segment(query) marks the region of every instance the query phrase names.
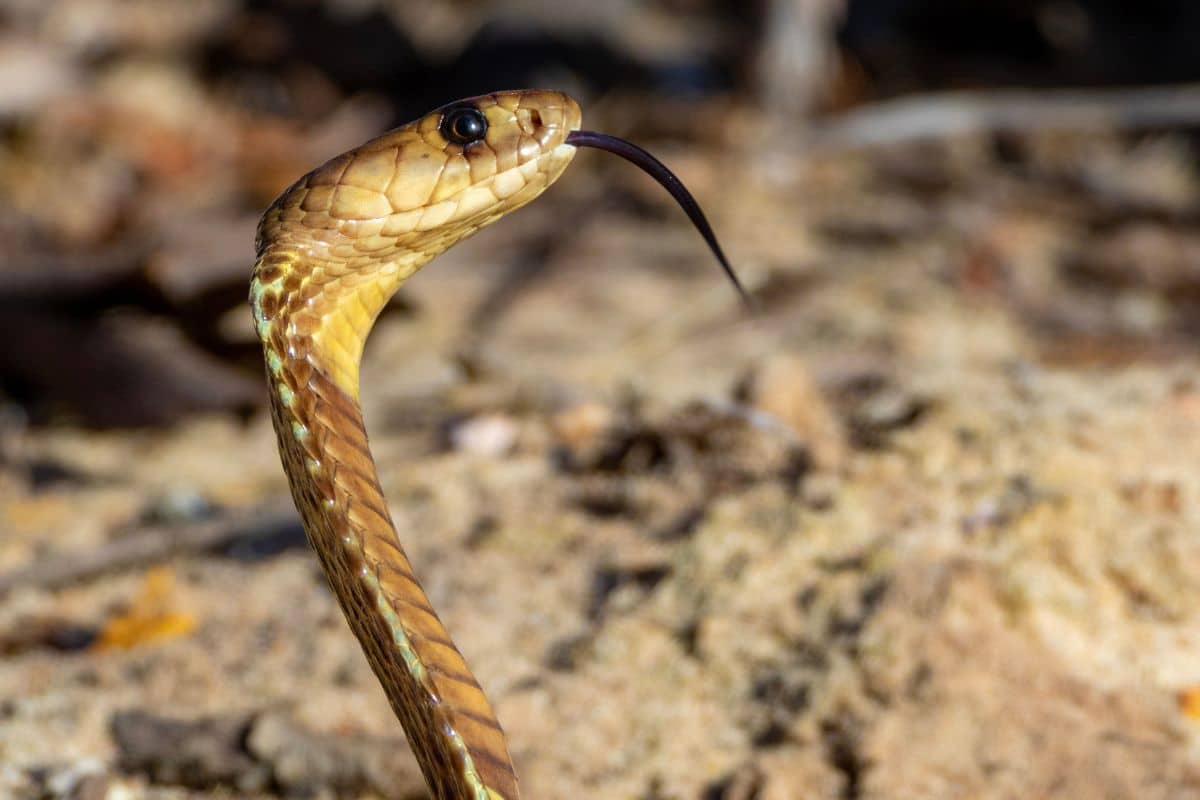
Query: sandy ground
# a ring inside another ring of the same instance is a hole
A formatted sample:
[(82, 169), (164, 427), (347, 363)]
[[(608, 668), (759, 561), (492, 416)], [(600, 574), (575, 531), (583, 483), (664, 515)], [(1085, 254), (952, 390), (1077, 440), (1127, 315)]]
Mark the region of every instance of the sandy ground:
[[(607, 164), (603, 179), (577, 164), (551, 196), (441, 258), (401, 291), (406, 304), (384, 315), (368, 348), (363, 395), (372, 441), (401, 536), (434, 602), (496, 705), (529, 798), (1200, 798), (1200, 327), (1200, 204), (1182, 140), (1058, 136), (1014, 143), (972, 139), (875, 153), (757, 157), (748, 169), (736, 148), (660, 151), (700, 197), (762, 307), (748, 318), (680, 215), (642, 178)], [(423, 796), (400, 732), (295, 525), (285, 516), (277, 536), (247, 535), (50, 587), (30, 579), (0, 597), (0, 795), (18, 797)], [(5, 422), (0, 488), (0, 573), (68, 561), (155, 527), (165, 536), (279, 504), (286, 492), (266, 414), (194, 416), (166, 431), (105, 433)]]

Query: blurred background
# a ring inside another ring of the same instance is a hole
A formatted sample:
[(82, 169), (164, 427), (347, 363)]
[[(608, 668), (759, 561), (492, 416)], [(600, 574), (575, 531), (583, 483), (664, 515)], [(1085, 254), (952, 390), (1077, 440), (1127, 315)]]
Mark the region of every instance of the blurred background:
[(260, 354), (245, 305), (257, 218), (286, 185), (328, 158), (456, 98), (510, 87), (558, 88), (582, 101), (586, 127), (640, 142), (676, 170), (703, 205), (760, 308), (747, 317), (695, 234), (662, 190), (616, 159), (584, 151), (547, 198), (448, 253), (398, 293), (367, 350), (363, 404), (404, 543), (504, 721), (528, 796), (673, 798), (1200, 797), (1200, 368), (1199, 5), (1183, 0), (757, 0), (558, 0), (0, 0), (0, 797), (424, 796), (397, 729), (325, 586), (289, 502), (266, 413)]
[(39, 422), (65, 418), (100, 427), (165, 424), (197, 410), (248, 410), (258, 406), (257, 356), (241, 306), (256, 216), (288, 183), (331, 155), (453, 99), (505, 87), (554, 86), (579, 95), (593, 127), (639, 138), (732, 153), (743, 170), (769, 171), (777, 183), (801, 183), (796, 167), (779, 165), (839, 113), (918, 91), (969, 89), (951, 109), (930, 103), (825, 131), (822, 142), (840, 148), (926, 136), (935, 140), (973, 127), (1018, 150), (1000, 134), (1122, 120), (1142, 134), (1194, 121), (1196, 93), (1184, 90), (1175, 99), (1134, 93), (1095, 108), (1082, 98), (977, 105), (981, 89), (1163, 85), (1200, 78), (1192, 45), (1200, 13), (1189, 3), (1042, 2), (958, 4), (933, 0), (838, 2), (617, 2), (611, 3), (401, 2), (28, 2), (10, 1), (3, 6), (1, 187), (6, 258), (0, 288), (4, 341), (22, 344), (0, 350), (0, 387), (17, 412)]

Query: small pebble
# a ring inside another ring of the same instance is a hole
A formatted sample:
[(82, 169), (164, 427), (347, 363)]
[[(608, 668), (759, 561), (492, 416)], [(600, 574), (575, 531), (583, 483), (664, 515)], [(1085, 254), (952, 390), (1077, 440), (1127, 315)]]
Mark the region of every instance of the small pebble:
[(519, 433), (519, 428), (515, 421), (506, 415), (495, 413), (490, 413), (470, 418), (455, 426), (450, 433), (450, 444), (454, 450), (481, 456), (498, 457), (510, 453), (516, 445)]

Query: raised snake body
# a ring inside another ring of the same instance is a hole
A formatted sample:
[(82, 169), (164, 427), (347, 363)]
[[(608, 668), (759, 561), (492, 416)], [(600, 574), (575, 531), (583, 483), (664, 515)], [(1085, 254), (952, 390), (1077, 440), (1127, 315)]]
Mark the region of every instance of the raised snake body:
[[(307, 534), (348, 621), (402, 725), (434, 798), (441, 800), (517, 799), (517, 780), (501, 727), (489, 702), (425, 595), (399, 542), (376, 473), (358, 400), (360, 355), (372, 324), (394, 291), (420, 267), (457, 242), (534, 199), (561, 175), (579, 145), (612, 147), (609, 137), (580, 131), (580, 106), (565, 94), (547, 91), (512, 91), (472, 98), (444, 107), (327, 162), (292, 185), (273, 203), (260, 222), (251, 297), (256, 328), (264, 347), (274, 425), (285, 471)], [(702, 216), (684, 188), (657, 176), (685, 206), (729, 271)], [(646, 153), (620, 142), (650, 161)]]

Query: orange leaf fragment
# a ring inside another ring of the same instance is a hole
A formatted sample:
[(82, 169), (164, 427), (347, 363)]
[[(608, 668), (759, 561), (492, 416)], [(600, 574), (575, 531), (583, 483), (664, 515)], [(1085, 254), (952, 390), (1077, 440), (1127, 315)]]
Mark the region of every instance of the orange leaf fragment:
[(1190, 719), (1200, 721), (1200, 685), (1196, 685), (1184, 689), (1178, 692), (1177, 701), (1180, 709), (1183, 714)]
[(185, 636), (195, 629), (197, 622), (193, 614), (172, 610), (169, 603), (174, 585), (174, 575), (171, 569), (166, 567), (157, 567), (148, 571), (138, 594), (125, 612), (110, 619), (104, 627), (93, 647), (98, 650), (121, 649), (130, 649), (149, 643)]

